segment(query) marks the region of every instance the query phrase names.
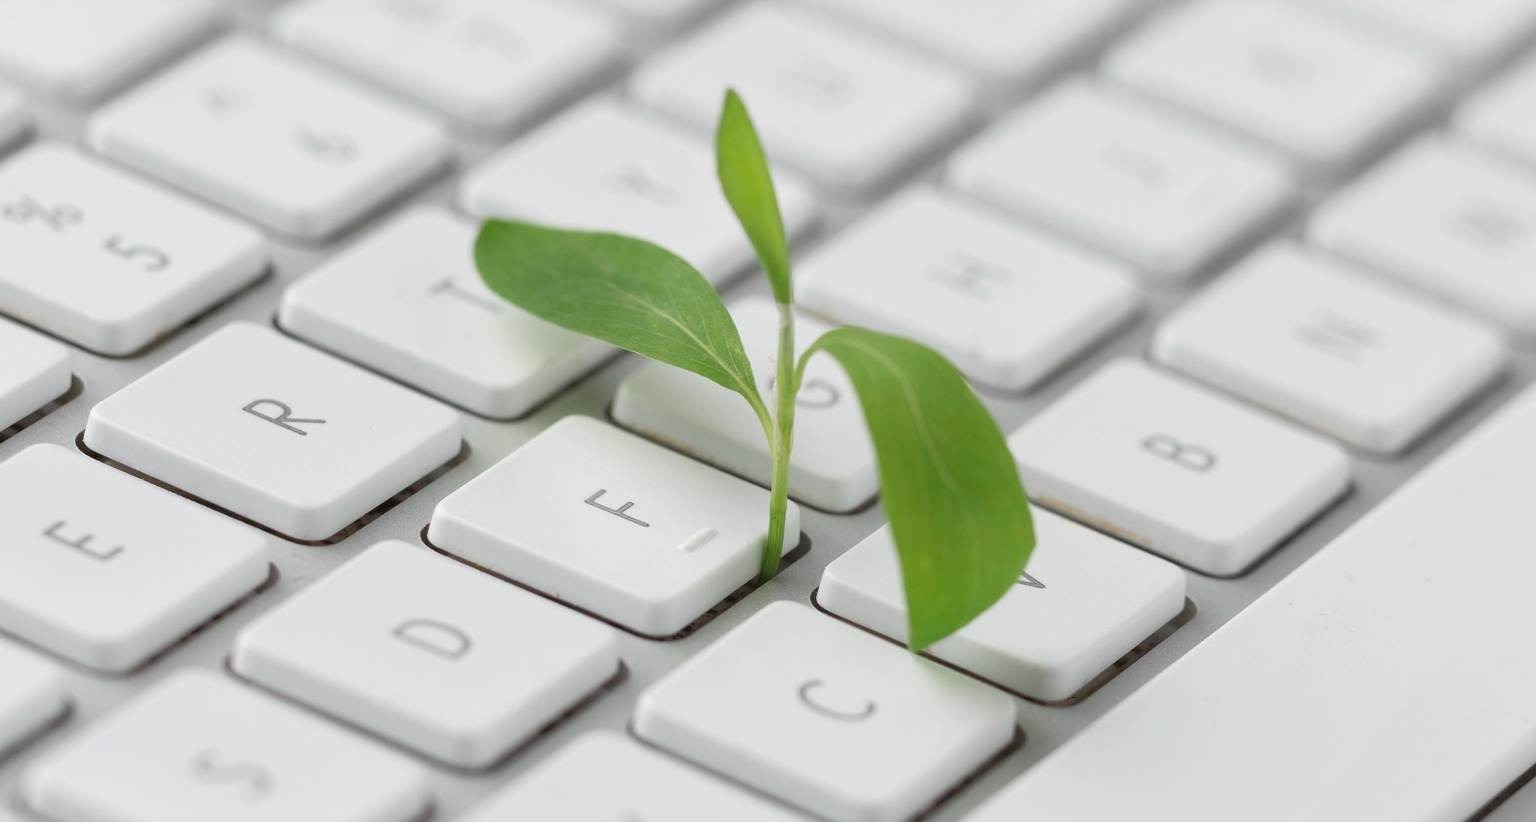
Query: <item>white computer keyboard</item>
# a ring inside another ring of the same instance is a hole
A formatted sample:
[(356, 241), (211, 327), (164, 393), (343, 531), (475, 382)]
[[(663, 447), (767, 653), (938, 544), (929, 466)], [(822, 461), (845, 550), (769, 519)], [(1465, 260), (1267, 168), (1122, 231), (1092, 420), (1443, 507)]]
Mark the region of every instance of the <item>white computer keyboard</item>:
[[(1536, 356), (1536, 95), (1535, 0), (0, 0), (0, 822), (687, 822), (795, 820), (1047, 822), (1446, 822), (1536, 819), (1536, 790), (1517, 789), (1536, 759), (1529, 501), (1536, 492)], [(530, 320), (481, 286), (469, 256), (477, 217), (500, 215), (635, 233), (678, 250), (725, 290), (756, 364), (775, 320), (714, 180), (709, 130), (726, 83), (742, 89), (777, 160), (807, 333), (837, 322), (891, 329), (939, 347), (974, 381), (1005, 427), (1036, 502), (1041, 545), (1015, 591), (924, 662), (905, 653), (899, 575), (878, 504), (876, 463), (845, 376), (829, 361), (813, 363), (802, 400), (791, 519), (807, 537), (778, 579), (753, 588), (767, 495), (758, 423), (713, 385)]]

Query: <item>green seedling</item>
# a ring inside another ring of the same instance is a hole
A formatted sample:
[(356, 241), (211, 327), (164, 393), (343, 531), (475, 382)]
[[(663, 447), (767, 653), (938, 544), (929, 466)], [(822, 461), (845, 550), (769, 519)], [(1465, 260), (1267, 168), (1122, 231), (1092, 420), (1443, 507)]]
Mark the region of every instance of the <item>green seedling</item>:
[(724, 193), (758, 256), (780, 314), (778, 353), (766, 401), (733, 320), (713, 286), (691, 264), (655, 244), (621, 235), (567, 230), (513, 221), (491, 220), (482, 225), (474, 255), (483, 280), (498, 295), (545, 321), (698, 375), (742, 397), (760, 421), (772, 460), (768, 535), (762, 552), (761, 576), (764, 581), (777, 574), (786, 541), (799, 538), (785, 533), (796, 404), (808, 360), (820, 354), (832, 356), (848, 374), (860, 402), (877, 454), (884, 506), (899, 555), (909, 620), (908, 646), (919, 651), (958, 630), (1000, 599), (1021, 575), (1036, 540), (1027, 497), (1003, 433), (960, 373), (940, 354), (911, 340), (860, 328), (845, 327), (827, 333), (797, 356), (793, 279), (786, 234), (767, 158), (746, 106), (737, 94), (728, 92), (716, 134), (717, 171)]

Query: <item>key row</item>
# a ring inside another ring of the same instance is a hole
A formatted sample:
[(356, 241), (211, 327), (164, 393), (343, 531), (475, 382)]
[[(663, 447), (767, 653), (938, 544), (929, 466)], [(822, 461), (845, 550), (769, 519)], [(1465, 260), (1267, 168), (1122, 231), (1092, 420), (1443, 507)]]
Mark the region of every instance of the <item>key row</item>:
[[(520, 0), (515, 16), (501, 3), (479, 0), (446, 0), (405, 4), (380, 0), (306, 0), (274, 16), (273, 32), (301, 49), (398, 91), (419, 92), (434, 106), (469, 123), (496, 122), (521, 103), (517, 88), (562, 88), (614, 55), (620, 19), (650, 31), (669, 29), (722, 4), (717, 0), (604, 0), (586, 5)], [(0, 20), (0, 71), (42, 92), (77, 101), (99, 98), (169, 57), (213, 28), (218, 16), (214, 3), (155, 0), (65, 0), (8, 9)], [(1022, 5), (991, 0), (965, 4), (940, 15), (920, 0), (804, 0), (802, 4), (848, 23), (850, 29), (874, 31), (963, 69), (990, 84), (1014, 85), (1036, 79), (1133, 18), (1141, 10), (1133, 0), (1052, 1)], [(1536, 24), (1536, 16), (1523, 4), (1492, 0), (1459, 4), (1452, 12), (1435, 4), (1356, 0), (1336, 3), (1308, 0), (1318, 14), (1327, 14), (1359, 39), (1398, 41), (1457, 69), (1485, 64), (1503, 54)], [(1269, 35), (1267, 49), (1282, 54), (1299, 36), (1284, 26)], [(598, 12), (603, 6), (621, 13), (619, 19)], [(102, 22), (101, 26), (81, 27), (83, 18)], [(492, 107), (504, 112), (486, 117)]]
[[(105, 110), (91, 127), (92, 141), (108, 154), (282, 230), (327, 236), (375, 207), (443, 161), (447, 144), (432, 124), (368, 92), (250, 41), (234, 39), (212, 46)], [(1021, 110), (962, 151), (950, 168), (950, 183), (976, 197), (1104, 249), (1157, 280), (1186, 278), (1252, 236), (1292, 203), (1294, 188), (1284, 162), (1110, 88), (1080, 82), (1060, 88)], [(50, 145), (24, 154), (7, 166), (6, 223), (28, 259), (0, 284), (6, 310), (90, 349), (112, 354), (132, 353), (261, 274), (266, 256), (252, 232), (127, 175)], [(655, 237), (679, 249), (717, 282), (745, 267), (751, 252), (731, 225), (708, 173), (708, 148), (696, 137), (610, 102), (595, 101), (548, 125), (468, 175), (459, 199), (473, 213), (583, 224)], [(1467, 280), (1461, 270), (1526, 266), (1520, 227), (1529, 220), (1531, 185), (1495, 161), (1451, 147), (1415, 155), (1367, 180), (1318, 219), (1314, 236), (1332, 250), (1493, 317), (1523, 335), (1527, 299), (1501, 277)], [(1092, 280), (1094, 294), (1063, 293), (1038, 312), (1061, 321), (1032, 344), (998, 333), (981, 340), (944, 340), (936, 322), (910, 329), (963, 361), (974, 378), (1012, 391), (1025, 388), (1127, 311), (1128, 292)], [(442, 361), (414, 369), (432, 391), (489, 416), (517, 416), (592, 363), (577, 355), (538, 374), (482, 375), (475, 386)], [(1528, 68), (1467, 108), (1462, 128), (1482, 143), (1517, 153), (1533, 95)], [(994, 260), (932, 248), (929, 253), (952, 256), (932, 278), (964, 291), (1006, 278)], [(841, 320), (913, 326), (900, 307), (876, 311), (826, 292), (813, 277), (808, 302)], [(793, 178), (785, 179), (785, 202), (792, 233), (800, 233), (815, 217), (811, 198)], [(308, 335), (343, 353), (369, 346), (355, 330), (312, 327)], [(333, 307), (292, 311), (312, 326), (346, 324)], [(173, 241), (135, 225), (136, 214), (149, 214), (178, 228)], [(367, 142), (326, 125), (339, 116), (369, 124)], [(1397, 242), (1403, 217), (1428, 222), (1415, 244)], [(1225, 4), (1194, 16), (1242, 15), (1249, 4)], [(1307, 25), (1343, 38), (1315, 15), (1303, 14)], [(976, 362), (992, 347), (1004, 352), (1004, 362)], [(753, 14), (792, 17), (805, 13), (763, 8)], [(801, 133), (846, 135), (849, 129), (795, 129)], [(234, 145), (253, 161), (227, 162)], [(1284, 27), (1248, 26), (1256, 37)], [(1097, 206), (1108, 199), (1125, 207), (1107, 211)], [(836, 264), (864, 261), (849, 251)]]
[[(559, 718), (618, 672), (615, 637), (602, 626), (404, 542), (382, 543), (242, 633), (231, 660), (234, 677), (199, 670), (180, 671), (27, 763), (17, 790), (21, 805), (49, 818), (121, 822), (138, 819), (187, 822), (238, 817), (256, 822), (320, 819), (336, 822), (409, 822), (432, 804), (427, 770), (415, 761), (316, 716), (311, 710), (378, 737), (474, 767)], [(803, 819), (789, 805), (832, 820), (903, 820), (930, 805), (1013, 743), (1018, 734), (1014, 702), (1001, 692), (797, 604), (776, 602), (640, 693), (633, 733), (672, 757), (606, 732), (579, 737), (464, 818), (497, 819), (583, 805), (617, 818), (666, 811), (669, 818), (705, 821), (738, 807), (744, 819)], [(70, 701), (63, 672), (25, 651), (0, 642), (0, 661), (10, 675), (0, 685), (0, 744), (23, 742), (60, 718)], [(572, 780), (589, 781), (597, 764), (618, 768), (604, 791), (564, 795)], [(316, 616), (335, 630), (314, 632)]]
[[(221, 329), (92, 409), (83, 444), (99, 454), (291, 538), (324, 541), (453, 459), (461, 447), (456, 412), (261, 326), (235, 324)], [(1024, 426), (1015, 444), (1036, 496), (1210, 574), (1227, 575), (1243, 571), (1347, 487), (1347, 460), (1337, 447), (1193, 387), (1126, 363), (1102, 371)], [(1300, 251), (1280, 247), (1255, 259), (1169, 318), (1155, 337), (1153, 355), (1173, 367), (1367, 448), (1392, 453), (1415, 440), (1501, 373), (1507, 356), (1496, 334), (1467, 319), (1384, 288), (1367, 276)], [(619, 384), (611, 412), (622, 425), (762, 485), (770, 464), (756, 421), (728, 392), (691, 374), (648, 363)], [(846, 375), (828, 358), (817, 358), (807, 368), (799, 428), (803, 444), (791, 466), (790, 491), (798, 500), (831, 511), (853, 511), (875, 498), (879, 484), (875, 456)], [(546, 335), (551, 358), (564, 346), (569, 370), (557, 375), (526, 366), (546, 387), (562, 385), (608, 353), (600, 345), (545, 327), (499, 303), (473, 279), (435, 283), (420, 278), (408, 300), (439, 303), (442, 325), (422, 328), (446, 341), (453, 316), (476, 316), (487, 339), (513, 327)], [(777, 315), (765, 301), (746, 300), (733, 309), (757, 372), (764, 375)], [(412, 359), (360, 360), (415, 382), (455, 349), (417, 345)], [(460, 250), (468, 228), (424, 213), (407, 218), (425, 232), (442, 231)], [(528, 362), (530, 351), (475, 343), (499, 359), (462, 362), (459, 369)], [(360, 261), (341, 260), (353, 272), (376, 271), (366, 260), (390, 258), (364, 247)], [(1159, 481), (1145, 473), (1183, 468), (1179, 482)], [(809, 342), (825, 328), (804, 317), (801, 337)], [(367, 355), (358, 333), (338, 340)], [(394, 256), (414, 262), (423, 253), (417, 245)], [(309, 281), (311, 291), (337, 275), (324, 273)], [(638, 626), (638, 630), (675, 631), (682, 625)], [(1101, 435), (1123, 428), (1124, 442)]]
[[(1014, 721), (1012, 705), (997, 694), (794, 604), (780, 603), (768, 608), (642, 693), (633, 726), (642, 739), (828, 819), (904, 819), (1002, 744)], [(75, 808), (108, 809), (89, 818), (102, 820), (226, 818), (236, 806), (248, 820), (307, 818), (311, 807), (326, 810), (325, 819), (406, 820), (426, 804), (418, 769), (287, 706), (209, 673), (179, 676), (34, 762), (23, 778), (23, 797), (53, 818)], [(1251, 733), (1251, 722), (1221, 722), (1190, 730), (1187, 708), (1194, 696), (1222, 711), (1231, 693), (1323, 694), (1338, 699), (1337, 683), (1315, 672), (1317, 636), (1274, 621), (1295, 615), (1297, 599), (1348, 604), (1337, 584), (1299, 578), (1286, 597), (1250, 613), (1221, 654), (1197, 655), (1134, 698), (1101, 725), (992, 801), (982, 813), (988, 819), (1014, 819), (1032, 807), (1077, 808), (1090, 799), (1106, 819), (1154, 801), (1177, 806), (1152, 780), (1134, 798), (1084, 785), (1079, 764), (1123, 766), (1128, 738), (1161, 778), (1193, 786), (1212, 769), (1180, 765), (1216, 763)], [(1436, 532), (1488, 517), (1442, 517), (1445, 499), (1474, 500), (1490, 513), (1510, 519), (1523, 484), (1507, 481), (1530, 437), (1533, 403), (1527, 396), (1422, 478), (1398, 503), (1323, 555), (1331, 564), (1380, 570), (1384, 552), (1444, 544)], [(642, 763), (629, 742), (602, 736), (579, 739), (472, 813), (471, 820), (542, 814), (573, 784), (590, 784), (591, 765), (633, 762), (642, 778), (617, 773), (605, 790), (564, 798), (607, 817), (668, 811), (668, 818), (704, 819), (678, 797), (696, 790), (745, 819), (790, 819), (734, 795), (733, 789), (665, 759)], [(1423, 807), (1426, 795), (1475, 811), (1488, 791), (1518, 775), (1521, 759), (1485, 755), (1519, 746), (1507, 720), (1478, 726), (1445, 719), (1428, 729), (1448, 746), (1484, 754), (1453, 774), (1429, 766), (1422, 796), (1391, 799), (1404, 812)], [(0, 645), (0, 664), (21, 674), (0, 681), (0, 728), (23, 739), (66, 705), (56, 671)], [(1359, 739), (1370, 726), (1291, 710), (1260, 718), (1271, 732), (1304, 741), (1328, 735)], [(1401, 682), (1401, 667), (1386, 666), (1344, 696), (1389, 719), (1402, 705), (1381, 706), (1382, 683)], [(1274, 669), (1255, 679), (1253, 664), (1231, 665), (1231, 659), (1273, 654), (1278, 648), (1301, 672), (1277, 684)], [(1300, 742), (1270, 756), (1273, 765), (1306, 775), (1326, 767)], [(1407, 585), (1396, 579), (1378, 584), (1404, 602), (1415, 602), (1440, 581), (1419, 574)], [(1214, 812), (1243, 806), (1244, 790), (1200, 794)], [(1344, 631), (1332, 633), (1350, 659), (1380, 645)], [(1199, 744), (1164, 764), (1169, 734), (1194, 733)], [(1376, 634), (1398, 623), (1367, 607), (1354, 622)], [(447, 564), (419, 548), (387, 543), (374, 551)], [(1330, 580), (1370, 580), (1370, 572), (1339, 575), (1337, 567), (1311, 567)], [(1462, 617), (1463, 629), (1488, 624), (1486, 613)], [(1512, 685), (1497, 696), (1513, 705), (1525, 691)], [(32, 705), (28, 719), (18, 722), (5, 707)], [(1420, 620), (1447, 634), (1440, 612)], [(1506, 574), (1497, 579), (1512, 591), (1523, 577)], [(1420, 659), (1412, 664), (1430, 672), (1438, 659)]]
[[(1286, 191), (1277, 174), (1347, 166), (1401, 129), (1436, 98), (1451, 69), (1432, 50), (1413, 49), (1316, 8), (1248, 0), (1198, 3), (1155, 19), (1107, 60), (1106, 75), (1247, 138), (1235, 141), (1164, 111), (1118, 112), (1059, 103), (1067, 132), (1126, 134), (1077, 144), (1028, 116), (1015, 124), (1029, 154), (986, 141), (956, 166), (955, 181), (1001, 203), (1046, 211), (1065, 230), (1127, 253), (1156, 275), (1183, 276), (1280, 204)], [(832, 189), (869, 191), (942, 144), (975, 116), (976, 90), (966, 73), (931, 62), (921, 52), (986, 63), (988, 77), (1033, 74), (1113, 28), (1135, 10), (1128, 0), (1031, 4), (976, 3), (940, 16), (915, 2), (870, 6), (862, 0), (804, 0), (798, 4), (746, 4), (646, 63), (629, 86), (632, 98), (702, 129), (712, 126), (723, 87), (734, 84), (750, 95), (768, 143), (785, 163)], [(330, 237), (448, 161), (447, 135), (430, 120), (361, 85), (246, 38), (218, 41), (105, 107), (90, 123), (88, 139), (105, 153), (287, 233), (311, 239)], [(276, 13), (273, 31), (291, 47), (400, 95), (432, 103), (460, 121), (495, 127), (524, 120), (573, 95), (615, 58), (621, 37), (610, 19), (590, 8), (539, 0), (519, 0), (516, 10), (485, 0), (403, 4), (381, 0), (307, 0)], [(1152, 187), (1225, 219), (1181, 228), (1157, 246), (1158, 232), (1116, 237), (1065, 202), (1034, 192), (1053, 168), (1078, 175), (1084, 168), (1010, 160), (1039, 156), (1041, 147), (1075, 150), (1075, 164), (1099, 171), (1091, 198)], [(104, 51), (142, 52), (145, 33), (170, 27), (164, 16), (177, 16), (193, 32), (207, 28), (207, 4), (135, 0), (112, 4), (113, 15), (145, 8), (133, 27), (91, 32)], [(76, 14), (99, 14), (100, 0), (68, 0), (41, 10), (7, 8), (8, 40), (0, 43), (0, 73), (7, 47), (51, 50)], [(1500, 7), (1469, 15), (1496, 33), (1519, 31), (1536, 21), (1536, 13)], [(913, 51), (866, 33), (865, 25), (919, 45)], [(69, 49), (71, 57), (89, 64), (92, 49)]]
[[(597, 420), (570, 416), (440, 502), (426, 536), (438, 549), (643, 636), (665, 639), (685, 631), (756, 577), (767, 491)], [(0, 464), (0, 487), (10, 550), (0, 556), (0, 628), (87, 667), (110, 672), (136, 671), (182, 637), (258, 589), (268, 579), (267, 536), (201, 506), (59, 445), (37, 445)], [(333, 401), (325, 419), (282, 415), (256, 402), (241, 406), (208, 380), (215, 371), (230, 372), (221, 350), (241, 361), (276, 360), (292, 344), (261, 329), (234, 326), (148, 377), (151, 389), (130, 386), (94, 411), (85, 439), (155, 479), (177, 478), (179, 488), (264, 524), (264, 512), (346, 487), (352, 495), (379, 465), (406, 459), (387, 451), (388, 440)], [(1020, 592), (1019, 613), (1086, 611), (1073, 638), (1058, 637), (1049, 651), (1009, 640), (1012, 630), (967, 640), (965, 648), (987, 647), (986, 660), (962, 652), (953, 662), (1041, 700), (1063, 700), (1179, 613), (1183, 597), (1182, 574), (1174, 570), (1127, 573), (1155, 560), (1044, 513), (1041, 525), (1063, 544), (1042, 549), (1051, 595), (1036, 573)], [(894, 567), (870, 558), (826, 579), (827, 607), (857, 621), (896, 637), (890, 626), (906, 624), (893, 589)], [(348, 396), (369, 403), (369, 386), (342, 371), (324, 374)], [(1094, 579), (1136, 579), (1122, 598), (1095, 589)], [(329, 425), (373, 432), (373, 450), (362, 454), (351, 436)], [(172, 397), (204, 421), (195, 427), (169, 403), (144, 403), (144, 397)], [(890, 558), (879, 534), (860, 552)], [(788, 539), (799, 539), (799, 508), (790, 505)], [(198, 439), (165, 440), (166, 430), (204, 431)], [(391, 473), (391, 488), (414, 475)], [(214, 446), (248, 441), (250, 450)]]

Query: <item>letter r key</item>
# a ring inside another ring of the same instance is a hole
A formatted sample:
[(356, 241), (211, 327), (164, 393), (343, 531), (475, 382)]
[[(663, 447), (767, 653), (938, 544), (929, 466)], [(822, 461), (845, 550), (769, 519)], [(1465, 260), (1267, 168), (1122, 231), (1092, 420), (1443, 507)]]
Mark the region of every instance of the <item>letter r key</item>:
[(298, 418), (293, 416), (293, 411), (287, 404), (271, 399), (258, 399), (246, 405), (242, 410), (301, 436), (307, 436), (309, 432), (298, 426), (303, 425), (318, 425), (325, 424), (327, 420)]
[(286, 337), (268, 327), (237, 322), (220, 329), (186, 351), (97, 405), (92, 411), (83, 437), (87, 448), (296, 540), (325, 540), (453, 458), (461, 449), (457, 414), (446, 407)]

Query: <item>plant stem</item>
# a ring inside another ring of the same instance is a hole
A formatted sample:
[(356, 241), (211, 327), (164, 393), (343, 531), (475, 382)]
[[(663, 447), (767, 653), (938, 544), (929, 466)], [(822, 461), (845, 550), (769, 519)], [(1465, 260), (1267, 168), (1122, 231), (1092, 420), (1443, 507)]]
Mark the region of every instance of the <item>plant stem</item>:
[(780, 317), (778, 354), (776, 363), (775, 394), (776, 408), (775, 425), (770, 441), (770, 450), (773, 462), (768, 533), (762, 556), (760, 579), (765, 582), (778, 572), (786, 537), (789, 474), (798, 386), (796, 361), (794, 309), (792, 302), (778, 303)]

